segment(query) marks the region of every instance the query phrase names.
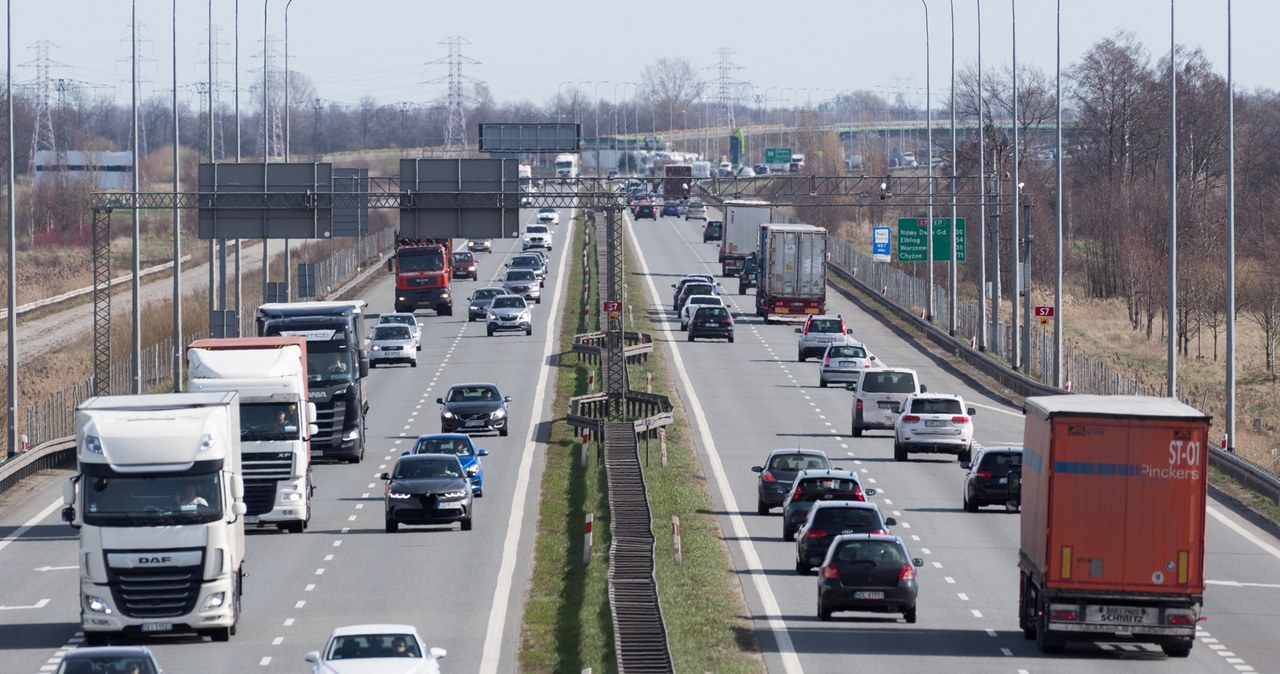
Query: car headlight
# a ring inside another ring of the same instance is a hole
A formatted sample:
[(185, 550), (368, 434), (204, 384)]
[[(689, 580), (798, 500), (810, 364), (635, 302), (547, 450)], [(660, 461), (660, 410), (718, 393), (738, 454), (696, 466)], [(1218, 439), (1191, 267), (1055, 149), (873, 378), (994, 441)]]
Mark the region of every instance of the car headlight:
[(101, 441), (99, 437), (94, 435), (87, 435), (85, 439), (85, 448), (88, 452), (99, 455), (103, 454), (103, 449)]
[(371, 349), (373, 351), (380, 351), (381, 349), (382, 348), (378, 345), (373, 345)]
[(494, 313), (490, 312), (487, 316), (488, 320), (498, 320), (498, 316)]
[(481, 305), (477, 303), (472, 303), (474, 304), (471, 304), (470, 308), (474, 310), (480, 310), (484, 308), (483, 305)]
[(467, 476), (473, 476), (477, 475), (479, 469), (478, 465), (471, 465), (465, 469)]
[(467, 490), (457, 490), (443, 493), (441, 496), (442, 499), (459, 499), (463, 498), (467, 494)]
[(407, 499), (411, 497), (411, 494), (401, 492), (393, 491), (387, 491), (387, 497), (393, 499)]
[(453, 413), (447, 409), (442, 411), (442, 417), (448, 419), (450, 419), (454, 417)]
[(107, 602), (103, 599), (99, 597), (90, 595), (83, 596), (85, 606), (90, 612), (108, 615), (113, 613)]
[(528, 321), (532, 318), (529, 311), (523, 311), (519, 316), (519, 320)]
[(506, 409), (500, 408), (491, 414), (493, 418), (502, 418), (506, 416)]
[(206, 600), (201, 610), (207, 611), (220, 608), (225, 605), (225, 592), (217, 592), (210, 595)]

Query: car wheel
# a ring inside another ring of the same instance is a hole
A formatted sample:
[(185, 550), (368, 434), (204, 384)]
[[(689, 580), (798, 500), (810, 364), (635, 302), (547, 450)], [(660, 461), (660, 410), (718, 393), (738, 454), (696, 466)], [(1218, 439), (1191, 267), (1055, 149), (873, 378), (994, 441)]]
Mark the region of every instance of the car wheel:
[(972, 451), (971, 446), (967, 446), (963, 451), (958, 454), (958, 461), (962, 463), (971, 462), (972, 458)]
[(499, 436), (502, 437), (507, 437), (508, 435), (508, 429), (505, 425), (503, 427), (499, 429)]
[(973, 500), (966, 494), (963, 502), (963, 506), (965, 511), (971, 513), (975, 513), (979, 511), (979, 507), (977, 503)]
[(894, 447), (894, 460), (900, 462), (908, 461), (908, 454), (904, 446), (895, 440)]
[(460, 521), (460, 526), (462, 531), (472, 531), (472, 517), (468, 517)]
[(803, 575), (808, 575), (812, 568), (810, 565), (798, 559), (797, 559), (795, 563), (795, 569), (798, 574)]
[(694, 342), (695, 340), (695, 336), (694, 334), (691, 330), (688, 334), (687, 339), (688, 342)]
[(474, 498), (481, 498), (485, 495), (483, 489), (479, 489), (474, 492), (473, 495)]
[(770, 506), (762, 500), (758, 499), (757, 508), (757, 514), (763, 516), (769, 514), (770, 510)]
[(730, 334), (727, 339), (727, 340), (729, 343), (733, 343), (734, 341), (734, 335)]
[(825, 388), (827, 387), (827, 383), (825, 379), (820, 379), (820, 380), (819, 384), (820, 388)]
[(468, 322), (473, 322), (477, 319), (473, 316), (468, 315)]
[(532, 334), (532, 329), (531, 327), (525, 330), (526, 336), (531, 336)]
[(817, 615), (820, 621), (830, 621), (832, 616), (832, 610), (824, 605), (819, 598), (817, 605)]
[(411, 362), (410, 364), (412, 368), (416, 368), (417, 367), (417, 363), (416, 359), (412, 361)]
[(799, 350), (797, 356), (797, 361), (802, 363), (807, 361), (806, 355), (803, 350)]
[(795, 538), (795, 532), (788, 527), (784, 526), (783, 533), (783, 540), (787, 542), (794, 542)]
[(416, 351), (419, 352), (423, 351), (422, 350), (422, 347), (420, 343), (416, 346)]
[(534, 299), (536, 305), (541, 303), (541, 298), (539, 297)]
[(395, 520), (388, 517), (385, 521), (385, 533), (394, 533), (398, 531), (398, 522)]
[(903, 616), (906, 622), (912, 624), (917, 623), (917, 609), (915, 605), (903, 610)]
[(491, 337), (493, 336), (495, 332), (492, 328), (488, 328), (487, 331), (487, 336)]

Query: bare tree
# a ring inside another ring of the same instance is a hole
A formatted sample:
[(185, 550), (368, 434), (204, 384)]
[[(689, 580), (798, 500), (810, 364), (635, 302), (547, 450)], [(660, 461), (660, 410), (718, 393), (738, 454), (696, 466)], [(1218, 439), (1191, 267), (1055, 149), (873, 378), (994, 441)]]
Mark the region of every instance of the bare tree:
[(664, 57), (648, 65), (642, 70), (639, 87), (643, 100), (656, 109), (666, 109), (668, 113), (668, 128), (673, 128), (675, 112), (688, 106), (701, 97), (706, 89), (706, 83), (700, 76), (696, 67), (686, 58), (668, 58)]

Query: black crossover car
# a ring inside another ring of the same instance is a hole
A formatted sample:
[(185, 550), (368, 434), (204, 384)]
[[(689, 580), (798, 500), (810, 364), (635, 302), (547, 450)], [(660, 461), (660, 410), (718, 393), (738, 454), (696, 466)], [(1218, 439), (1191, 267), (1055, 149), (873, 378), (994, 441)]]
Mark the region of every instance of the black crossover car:
[(822, 450), (791, 448), (774, 450), (768, 456), (763, 465), (753, 466), (751, 470), (759, 474), (758, 483), (758, 497), (757, 514), (766, 516), (772, 508), (783, 505), (795, 479), (802, 470), (832, 469), (829, 459)]
[(381, 474), (381, 479), (387, 482), (384, 497), (386, 533), (396, 532), (400, 524), (426, 525), (459, 522), (462, 530), (472, 530), (473, 489), (458, 457), (452, 454), (415, 454), (400, 457), (391, 472)]
[(977, 512), (981, 506), (1000, 505), (1012, 510), (1019, 506), (1022, 476), (1023, 447), (1017, 446), (993, 446), (978, 448), (971, 464), (963, 461), (960, 465), (968, 470), (964, 480), (963, 506), (967, 512)]
[(508, 412), (506, 403), (510, 401), (510, 397), (501, 395), (496, 385), (489, 383), (454, 384), (443, 398), (437, 398), (436, 402), (441, 405), (441, 433), (460, 432), (468, 433), (479, 432), (497, 432), (501, 437), (508, 434)]
[(916, 569), (924, 564), (921, 558), (911, 558), (903, 541), (897, 536), (878, 534), (852, 534), (839, 536), (832, 541), (821, 567), (818, 587), (817, 614), (820, 620), (829, 621), (834, 611), (850, 611), (892, 613), (900, 613), (907, 623), (915, 623), (917, 619), (916, 603), (918, 592)]

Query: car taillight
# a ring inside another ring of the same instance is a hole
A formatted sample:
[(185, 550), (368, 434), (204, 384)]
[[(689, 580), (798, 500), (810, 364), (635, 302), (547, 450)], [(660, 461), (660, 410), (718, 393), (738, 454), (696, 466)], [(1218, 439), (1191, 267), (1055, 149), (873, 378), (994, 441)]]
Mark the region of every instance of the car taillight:
[(817, 539), (823, 538), (828, 536), (828, 532), (823, 530), (809, 529), (805, 535), (806, 538)]
[(966, 424), (970, 422), (970, 418), (968, 416), (960, 415), (958, 416), (953, 416), (951, 419), (952, 423), (957, 424)]
[(860, 488), (856, 488), (853, 492), (853, 500), (861, 501), (865, 501), (865, 496)]
[(834, 565), (826, 565), (822, 567), (821, 573), (821, 577), (825, 579), (838, 581), (840, 577), (838, 570)]
[(991, 472), (987, 470), (981, 469), (975, 472), (975, 477), (982, 479), (991, 479), (993, 476)]
[(905, 415), (901, 417), (901, 421), (905, 423), (913, 423), (918, 422), (922, 419), (917, 415)]
[(803, 488), (799, 486), (796, 486), (794, 490), (794, 496), (798, 496), (802, 494), (803, 492)]
[(860, 399), (855, 399), (855, 411), (859, 411), (863, 410), (863, 401)]
[(761, 475), (762, 481), (767, 482), (777, 482), (776, 478), (768, 471), (764, 471)]
[(823, 367), (829, 367), (830, 365), (830, 358), (829, 356), (825, 356), (823, 362)]
[(880, 528), (882, 529), (877, 529), (870, 532), (869, 533), (873, 534), (886, 535), (889, 533), (886, 529)]
[(909, 562), (901, 568), (899, 576), (899, 582), (914, 580), (916, 575), (914, 568)]

